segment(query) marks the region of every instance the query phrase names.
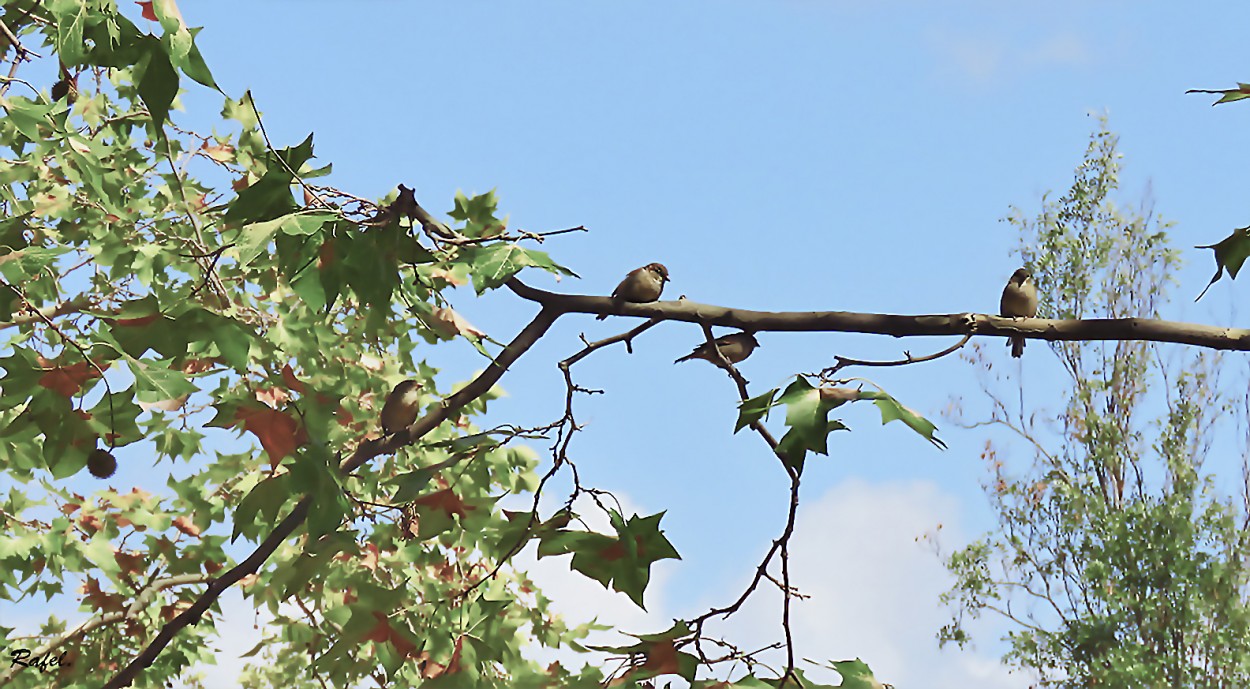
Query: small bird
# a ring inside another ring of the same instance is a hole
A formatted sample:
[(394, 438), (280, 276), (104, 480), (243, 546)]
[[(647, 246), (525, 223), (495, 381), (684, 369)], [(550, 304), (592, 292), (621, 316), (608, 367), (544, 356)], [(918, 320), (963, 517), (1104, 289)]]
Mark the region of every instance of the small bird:
[[(670, 280), (668, 270), (662, 263), (651, 263), (632, 271), (620, 282), (611, 295), (614, 300), (638, 303), (644, 303), (656, 301), (661, 295), (665, 282)], [(608, 314), (597, 315), (596, 320), (606, 319)]]
[[(736, 364), (746, 359), (760, 345), (752, 333), (743, 331), (720, 337), (715, 340), (716, 345), (725, 359), (732, 364)], [(676, 359), (674, 364), (693, 359), (702, 359), (720, 365), (715, 352), (710, 343), (705, 342), (697, 346), (689, 355)]]
[[(1000, 303), (1000, 315), (1015, 318), (1024, 317), (1031, 318), (1036, 316), (1038, 307), (1038, 298), (1036, 286), (1030, 273), (1024, 267), (1015, 271), (1003, 291)], [(1016, 358), (1021, 357), (1025, 346), (1025, 338), (1021, 336), (1012, 336), (1009, 341), (1012, 351), (1012, 356)]]
[(397, 384), (387, 397), (380, 415), (381, 426), (384, 434), (388, 435), (405, 429), (415, 422), (419, 410), (421, 386), (417, 380), (404, 380)]

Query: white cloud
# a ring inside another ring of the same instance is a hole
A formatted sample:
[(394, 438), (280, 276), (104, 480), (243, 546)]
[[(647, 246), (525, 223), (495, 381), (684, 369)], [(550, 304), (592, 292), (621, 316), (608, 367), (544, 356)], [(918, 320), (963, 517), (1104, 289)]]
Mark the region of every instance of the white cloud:
[[(948, 612), (938, 604), (938, 596), (950, 586), (950, 578), (928, 544), (917, 540), (943, 523), (943, 539), (954, 539), (960, 507), (955, 498), (941, 493), (932, 483), (916, 481), (873, 484), (852, 478), (836, 486), (817, 500), (803, 503), (790, 547), (792, 582), (810, 599), (794, 602), (791, 622), (798, 657), (821, 661), (862, 658), (880, 680), (902, 686), (951, 689), (973, 686), (1027, 687), (1030, 678), (1019, 673), (1009, 675), (997, 658), (968, 650), (938, 650), (935, 631), (948, 620)], [(758, 647), (781, 638), (780, 597), (774, 587), (761, 587), (755, 600), (724, 625), (724, 633), (747, 647)], [(837, 682), (831, 672), (825, 680)]]
[(1012, 39), (1001, 30), (988, 30), (977, 33), (944, 29), (935, 29), (930, 32), (930, 42), (939, 59), (937, 63), (946, 74), (975, 85), (993, 84), (1003, 79), (1017, 79), (1028, 72), (1050, 68), (1077, 67), (1088, 65), (1093, 61), (1093, 52), (1089, 44), (1080, 36), (1068, 30), (1020, 39)]

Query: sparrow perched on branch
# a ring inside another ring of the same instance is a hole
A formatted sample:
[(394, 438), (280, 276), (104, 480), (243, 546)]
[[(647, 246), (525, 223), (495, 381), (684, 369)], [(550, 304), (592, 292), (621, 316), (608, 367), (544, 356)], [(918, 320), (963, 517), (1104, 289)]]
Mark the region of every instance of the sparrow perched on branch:
[[(1007, 317), (1024, 317), (1031, 318), (1037, 316), (1038, 298), (1036, 285), (1028, 271), (1024, 267), (1015, 271), (1003, 291), (1000, 303), (1000, 315)], [(1009, 341), (1012, 351), (1012, 356), (1017, 358), (1021, 357), (1025, 346), (1025, 338), (1021, 336), (1012, 336)]]
[[(724, 357), (732, 364), (736, 364), (746, 359), (759, 344), (752, 333), (744, 331), (723, 336), (715, 340), (716, 346)], [(693, 359), (703, 359), (719, 366), (719, 361), (711, 343), (705, 342), (695, 348), (690, 354), (675, 360), (675, 364)]]
[(421, 386), (417, 380), (404, 380), (397, 384), (387, 397), (380, 415), (381, 426), (384, 434), (388, 435), (405, 429), (415, 422), (419, 410)]
[[(614, 300), (638, 303), (644, 303), (656, 301), (661, 295), (665, 282), (670, 281), (668, 270), (662, 263), (651, 263), (632, 271), (620, 282), (611, 295)], [(608, 314), (597, 315), (596, 320), (606, 319)]]

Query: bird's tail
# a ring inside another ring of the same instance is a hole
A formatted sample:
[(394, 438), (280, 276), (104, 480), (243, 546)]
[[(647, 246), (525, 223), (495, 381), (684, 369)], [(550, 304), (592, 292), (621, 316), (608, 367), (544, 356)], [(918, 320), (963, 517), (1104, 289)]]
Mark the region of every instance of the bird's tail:
[(1012, 349), (1011, 355), (1015, 358), (1019, 358), (1022, 356), (1025, 345), (1025, 338), (1020, 336), (1016, 336), (1011, 338), (1010, 344)]
[(696, 353), (692, 353), (683, 357), (682, 357), (675, 360), (674, 363), (679, 363), (696, 358)]
[[(621, 300), (617, 298), (617, 294), (615, 292), (612, 296), (613, 302), (616, 306), (621, 304)], [(596, 316), (596, 320), (603, 320), (607, 318), (609, 314), (601, 314)]]

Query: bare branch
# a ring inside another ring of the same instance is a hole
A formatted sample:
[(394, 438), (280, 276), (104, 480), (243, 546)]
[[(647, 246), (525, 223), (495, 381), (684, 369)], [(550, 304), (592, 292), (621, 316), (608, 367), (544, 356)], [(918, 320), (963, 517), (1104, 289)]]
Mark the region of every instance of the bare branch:
[(563, 313), (612, 314), (731, 327), (754, 331), (793, 332), (851, 332), (889, 335), (897, 337), (974, 335), (997, 337), (1022, 336), (1026, 338), (1059, 341), (1126, 340), (1168, 342), (1224, 350), (1250, 351), (1250, 329), (1234, 328), (1141, 318), (1095, 319), (1072, 319), (1012, 318), (976, 313), (905, 315), (834, 311), (780, 312), (757, 311), (696, 303), (688, 300), (636, 303), (617, 301), (605, 296), (559, 294), (531, 287), (513, 278), (507, 284), (517, 295)]

